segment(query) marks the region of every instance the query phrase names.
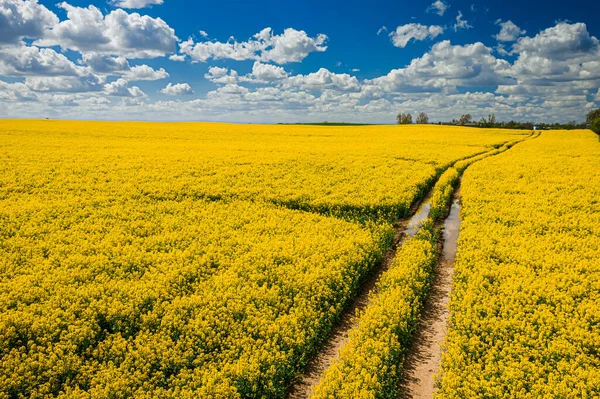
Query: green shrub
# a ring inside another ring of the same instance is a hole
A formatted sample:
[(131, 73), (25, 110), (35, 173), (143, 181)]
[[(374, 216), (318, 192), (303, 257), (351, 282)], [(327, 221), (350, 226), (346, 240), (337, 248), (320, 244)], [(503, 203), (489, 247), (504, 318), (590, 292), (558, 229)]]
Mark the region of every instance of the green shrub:
[(600, 118), (596, 118), (595, 121), (594, 119), (590, 125), (591, 130), (598, 134), (600, 134)]

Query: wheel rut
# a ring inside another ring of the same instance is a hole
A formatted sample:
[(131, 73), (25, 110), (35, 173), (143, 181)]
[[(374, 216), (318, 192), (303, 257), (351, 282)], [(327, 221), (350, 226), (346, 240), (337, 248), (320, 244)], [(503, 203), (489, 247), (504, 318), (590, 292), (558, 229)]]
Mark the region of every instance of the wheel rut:
[[(440, 255), (428, 296), (425, 300), (421, 316), (411, 343), (404, 358), (399, 382), (398, 399), (433, 399), (436, 391), (436, 381), (441, 371), (441, 361), (443, 350), (443, 346), (450, 318), (450, 310), (449, 305), (460, 230), (460, 186), (462, 179), (462, 174), (454, 190), (451, 204), (448, 215), (443, 222), (442, 236), (438, 245)], [(536, 139), (542, 134), (538, 132), (526, 139), (518, 142), (500, 153), (510, 150), (514, 145)]]
[(400, 399), (433, 398), (435, 391), (435, 377), (439, 371), (442, 353), (442, 345), (444, 340), (450, 314), (448, 305), (451, 291), (460, 225), (459, 211), (460, 213), (459, 187), (455, 191), (449, 214), (443, 224), (442, 241), (439, 245), (441, 254), (430, 289), (429, 295), (425, 302), (420, 320), (411, 345), (406, 354), (399, 387)]
[[(426, 196), (415, 204), (411, 210), (411, 217), (400, 221), (396, 224), (396, 231), (391, 248), (386, 253), (382, 261), (377, 265), (363, 284), (355, 297), (340, 316), (340, 320), (332, 329), (328, 338), (321, 346), (319, 350), (310, 360), (303, 373), (293, 380), (287, 392), (287, 399), (302, 399), (309, 398), (313, 388), (317, 384), (324, 373), (337, 358), (340, 348), (348, 341), (348, 333), (356, 323), (355, 315), (368, 305), (370, 296), (376, 289), (376, 285), (383, 273), (388, 270), (396, 254), (397, 250), (405, 239), (413, 236), (419, 231), (419, 224), (429, 217), (430, 203), (430, 196), (435, 184), (432, 184)], [(432, 292), (431, 296), (438, 295), (440, 303), (430, 305), (430, 310), (432, 317), (441, 318), (434, 327), (434, 341), (436, 346), (440, 351), (440, 355), (434, 358), (420, 351), (425, 349), (414, 348), (413, 352), (417, 358), (430, 358), (427, 368), (432, 377), (425, 379), (433, 381), (433, 374), (430, 369), (438, 370), (433, 364), (438, 364), (441, 357), (441, 348), (436, 342), (442, 342), (445, 335), (445, 328), (449, 313), (447, 309), (448, 300), (452, 281), (453, 261), (456, 250), (456, 240), (458, 236), (459, 206), (456, 190), (448, 221), (453, 220), (454, 227), (449, 226), (444, 228), (444, 241), (450, 243), (454, 241), (454, 255), (440, 269), (446, 270), (438, 276), (437, 271), (433, 284), (439, 286), (439, 293)], [(440, 245), (441, 252), (450, 251), (451, 244), (444, 246), (441, 241)], [(402, 378), (402, 389), (406, 389), (404, 381), (411, 381), (414, 377), (408, 376)], [(428, 396), (401, 396), (401, 398), (418, 397), (432, 398), (432, 393)], [(423, 324), (419, 324), (417, 336), (425, 329)], [(538, 137), (533, 134), (521, 142)], [(478, 154), (469, 158), (475, 158), (484, 154)], [(494, 156), (493, 149), (488, 156)], [(446, 234), (455, 234), (456, 237), (450, 235), (446, 238)], [(438, 330), (442, 327), (441, 337)], [(408, 389), (415, 390), (418, 388), (408, 387)], [(450, 252), (445, 257), (450, 258)], [(417, 365), (417, 359), (412, 362)], [(410, 361), (407, 356), (406, 362)]]
[(418, 231), (420, 225), (429, 215), (431, 189), (429, 193), (413, 207), (411, 218), (402, 220), (398, 223), (391, 248), (387, 251), (383, 259), (363, 284), (355, 298), (343, 313), (337, 325), (333, 328), (327, 341), (325, 341), (318, 353), (309, 362), (305, 372), (299, 379), (294, 382), (288, 392), (288, 399), (301, 399), (309, 397), (312, 389), (318, 382), (324, 372), (338, 356), (339, 349), (344, 345), (348, 338), (348, 333), (355, 324), (355, 315), (368, 305), (370, 293), (376, 289), (376, 284), (382, 274), (389, 269), (399, 247), (406, 238), (414, 236)]

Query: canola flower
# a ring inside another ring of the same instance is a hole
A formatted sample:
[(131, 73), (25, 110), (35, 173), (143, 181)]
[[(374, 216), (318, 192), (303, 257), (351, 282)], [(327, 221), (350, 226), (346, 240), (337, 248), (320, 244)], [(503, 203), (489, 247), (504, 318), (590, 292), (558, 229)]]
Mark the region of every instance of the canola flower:
[(279, 126), (165, 123), (125, 123), (6, 120), (0, 123), (0, 398), (216, 397), (282, 397), (290, 380), (317, 348), (360, 283), (390, 245), (393, 228), (390, 221), (402, 216), (443, 170), (458, 159), (478, 154), (522, 136), (522, 132), (432, 127), (393, 127), (327, 128), (311, 126)]
[(348, 341), (340, 350), (339, 357), (327, 370), (311, 395), (311, 399), (330, 398), (362, 398), (396, 398), (398, 393), (396, 386), (399, 374), (401, 361), (407, 349), (421, 312), (424, 298), (427, 294), (438, 256), (437, 243), (440, 232), (431, 219), (427, 219), (415, 236), (404, 242), (390, 268), (382, 276), (377, 285), (377, 294), (372, 295), (369, 303), (364, 312), (356, 316), (356, 325), (349, 333)]
[(375, 291), (371, 295), (369, 304), (362, 314), (356, 315), (356, 324), (349, 334), (348, 342), (340, 349), (339, 356), (334, 363), (325, 373), (315, 388), (311, 397), (315, 399), (328, 398), (395, 398), (399, 396), (398, 387), (398, 380), (404, 357), (415, 329), (434, 274), (434, 269), (439, 256), (438, 241), (440, 237), (440, 228), (435, 224), (446, 217), (453, 194), (461, 175), (468, 166), (480, 160), (506, 151), (521, 139), (504, 145), (485, 153), (459, 161), (445, 171), (436, 182), (431, 194), (429, 215), (415, 236), (407, 239), (399, 249), (389, 269), (383, 273)]
[(600, 396), (600, 331), (597, 324), (600, 319), (600, 204), (600, 143), (592, 131), (547, 131), (536, 139), (520, 144), (506, 153), (479, 162), (466, 171), (461, 186), (462, 218), (451, 304), (451, 321), (443, 356), (438, 399), (475, 397), (518, 398), (560, 397), (565, 398), (594, 398)]

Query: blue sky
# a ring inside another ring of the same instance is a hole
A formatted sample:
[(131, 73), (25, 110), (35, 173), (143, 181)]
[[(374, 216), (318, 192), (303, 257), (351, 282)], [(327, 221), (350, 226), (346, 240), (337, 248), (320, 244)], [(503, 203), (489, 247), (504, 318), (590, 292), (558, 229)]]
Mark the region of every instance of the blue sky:
[(600, 4), (580, 0), (552, 3), (537, 1), (370, 1), (304, 1), (300, 2), (260, 1), (195, 2), (176, 0), (71, 1), (60, 3), (46, 1), (0, 0), (0, 117), (56, 117), (102, 119), (171, 120), (209, 120), (241, 122), (285, 122), (335, 120), (390, 123), (397, 112), (427, 112), (433, 121), (454, 119), (467, 112), (478, 118), (493, 112), (501, 119), (544, 121), (582, 120), (589, 110), (600, 106), (600, 26)]

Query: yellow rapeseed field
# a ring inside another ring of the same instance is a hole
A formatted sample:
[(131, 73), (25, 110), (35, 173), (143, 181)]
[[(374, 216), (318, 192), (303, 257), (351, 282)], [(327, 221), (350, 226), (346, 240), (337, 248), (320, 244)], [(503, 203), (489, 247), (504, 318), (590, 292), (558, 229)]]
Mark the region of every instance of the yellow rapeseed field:
[(523, 137), (524, 132), (429, 126), (389, 126), (343, 127), (161, 123), (127, 123), (2, 120), (0, 128), (0, 398), (239, 397), (282, 397), (292, 376), (305, 365), (363, 279), (391, 244), (392, 222), (408, 214), (410, 207), (451, 163)]
[(440, 228), (435, 224), (447, 216), (451, 199), (459, 179), (466, 168), (479, 160), (496, 155), (511, 148), (518, 141), (513, 141), (497, 149), (457, 162), (442, 173), (432, 190), (428, 217), (414, 237), (409, 238), (402, 244), (390, 266), (381, 276), (365, 310), (355, 316), (355, 326), (350, 330), (348, 340), (339, 352), (339, 356), (327, 370), (312, 392), (311, 399), (342, 398), (359, 398), (363, 399), (380, 398), (395, 398), (401, 396), (399, 389), (399, 378), (405, 355), (411, 344), (412, 338), (434, 275), (435, 266), (439, 256), (438, 244), (440, 237)]
[(462, 220), (451, 306), (451, 322), (446, 344), (438, 398), (600, 398), (600, 141), (591, 131), (549, 131), (502, 154), (478, 162), (466, 171), (461, 185)]

